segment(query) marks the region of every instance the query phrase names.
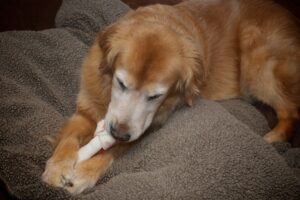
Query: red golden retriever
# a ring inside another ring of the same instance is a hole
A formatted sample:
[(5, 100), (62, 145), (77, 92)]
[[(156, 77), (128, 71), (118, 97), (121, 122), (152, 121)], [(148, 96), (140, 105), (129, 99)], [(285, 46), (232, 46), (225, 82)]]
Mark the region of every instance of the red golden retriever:
[[(83, 63), (80, 90), (77, 103), (77, 109), (73, 116), (67, 120), (57, 136), (56, 148), (52, 156), (48, 161), (43, 176), (43, 180), (53, 186), (63, 187), (73, 194), (77, 194), (88, 188), (93, 187), (120, 153), (124, 152), (132, 142), (139, 138), (151, 124), (158, 123), (162, 124), (177, 106), (185, 103), (191, 106), (197, 97), (213, 100), (223, 100), (245, 96), (251, 96), (271, 106), (277, 113), (278, 121), (277, 126), (263, 137), (267, 142), (286, 141), (290, 139), (293, 128), (299, 119), (300, 95), (300, 33), (295, 19), (289, 12), (271, 1), (265, 0), (197, 0), (184, 2), (174, 6), (158, 5), (149, 6), (132, 11), (100, 33), (91, 47)], [(106, 122), (106, 130), (115, 138), (121, 142), (102, 154), (96, 155), (90, 159), (81, 163), (76, 163), (78, 149), (92, 138), (97, 122), (105, 117)]]

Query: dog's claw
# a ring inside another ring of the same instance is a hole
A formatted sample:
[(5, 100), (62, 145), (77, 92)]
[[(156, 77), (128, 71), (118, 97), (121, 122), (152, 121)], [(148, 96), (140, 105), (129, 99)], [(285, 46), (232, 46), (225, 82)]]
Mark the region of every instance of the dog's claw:
[(70, 179), (63, 175), (61, 175), (61, 182), (64, 188), (65, 187), (73, 187), (73, 185), (74, 185)]
[(43, 181), (53, 186), (58, 187), (71, 187), (73, 186), (73, 182), (71, 180), (73, 179), (74, 173), (73, 160), (69, 160), (65, 161), (55, 162), (51, 160), (49, 160), (46, 165), (46, 168), (42, 176)]

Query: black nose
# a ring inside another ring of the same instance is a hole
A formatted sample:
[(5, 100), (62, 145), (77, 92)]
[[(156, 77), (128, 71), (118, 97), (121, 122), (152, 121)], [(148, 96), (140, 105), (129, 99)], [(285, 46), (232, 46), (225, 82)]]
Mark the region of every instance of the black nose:
[(115, 140), (123, 141), (125, 142), (130, 140), (130, 136), (131, 137), (129, 133), (122, 133), (118, 131), (112, 123), (110, 125), (110, 132), (113, 138), (117, 139)]

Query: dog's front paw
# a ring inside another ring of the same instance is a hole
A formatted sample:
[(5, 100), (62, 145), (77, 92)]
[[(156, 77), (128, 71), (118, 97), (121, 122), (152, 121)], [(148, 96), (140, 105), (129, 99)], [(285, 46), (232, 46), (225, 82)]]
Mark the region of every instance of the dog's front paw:
[(95, 172), (93, 174), (93, 171), (90, 172), (82, 167), (78, 167), (75, 171), (74, 175), (70, 181), (73, 183), (65, 187), (66, 190), (75, 195), (80, 193), (87, 189), (94, 187), (99, 178)]
[(112, 163), (112, 161), (111, 157), (104, 155), (96, 155), (90, 159), (77, 164), (74, 171), (74, 175), (73, 175), (71, 180), (69, 180), (73, 183), (64, 188), (67, 189), (70, 193), (74, 194), (78, 194), (82, 192), (87, 189), (94, 187), (97, 182), (105, 173)]
[(74, 168), (76, 160), (70, 159), (66, 160), (56, 161), (53, 159), (49, 159), (47, 162), (45, 170), (42, 176), (42, 180), (50, 185), (57, 187), (65, 187), (72, 186), (73, 184), (71, 180), (73, 179), (74, 175)]

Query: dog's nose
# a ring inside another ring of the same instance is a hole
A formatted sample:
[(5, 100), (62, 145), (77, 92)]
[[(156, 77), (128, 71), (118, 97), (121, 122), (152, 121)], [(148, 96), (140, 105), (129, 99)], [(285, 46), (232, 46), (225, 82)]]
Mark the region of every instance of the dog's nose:
[(122, 141), (129, 141), (131, 136), (128, 132), (128, 128), (129, 129), (127, 125), (122, 124), (118, 124), (114, 125), (115, 124), (110, 123), (110, 132), (112, 136), (113, 137), (117, 140)]

